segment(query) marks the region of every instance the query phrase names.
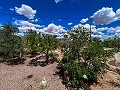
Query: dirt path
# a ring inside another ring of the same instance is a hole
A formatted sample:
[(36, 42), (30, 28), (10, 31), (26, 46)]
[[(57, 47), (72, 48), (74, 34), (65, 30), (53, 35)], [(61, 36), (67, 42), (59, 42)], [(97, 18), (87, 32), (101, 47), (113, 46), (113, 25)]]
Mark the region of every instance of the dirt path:
[[(0, 90), (28, 90), (26, 89), (25, 88), (31, 85), (32, 86), (32, 90), (40, 90), (39, 87), (39, 82), (43, 79), (41, 78), (45, 77), (48, 83), (48, 87), (44, 90), (66, 90), (64, 85), (61, 83), (61, 79), (59, 79), (59, 76), (55, 76), (53, 75), (56, 69), (57, 63), (56, 63), (49, 65), (45, 67), (36, 66), (38, 67), (30, 66), (26, 66), (25, 64), (23, 65), (18, 65), (13, 67), (5, 65), (6, 64), (0, 64)], [(33, 75), (33, 77), (31, 78), (27, 78), (28, 75)]]

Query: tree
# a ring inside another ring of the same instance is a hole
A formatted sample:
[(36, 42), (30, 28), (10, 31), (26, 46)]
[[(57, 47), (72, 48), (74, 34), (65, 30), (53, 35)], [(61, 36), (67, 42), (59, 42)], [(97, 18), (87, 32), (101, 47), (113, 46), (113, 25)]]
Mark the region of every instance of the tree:
[(107, 48), (114, 48), (116, 53), (117, 52), (120, 50), (120, 37), (116, 36), (114, 36), (114, 37), (106, 39), (102, 42), (103, 46)]
[(100, 39), (99, 38), (95, 38), (90, 36), (90, 32), (84, 28), (80, 28), (80, 27), (74, 30), (70, 30), (67, 35), (68, 35), (68, 39), (67, 37), (64, 38), (65, 42), (63, 44), (64, 57), (68, 57), (66, 61), (63, 59), (61, 63), (62, 63), (61, 67), (65, 69), (64, 70), (68, 71), (69, 75), (69, 81), (72, 87), (76, 88), (80, 86), (78, 85), (83, 85), (83, 83), (89, 83), (97, 81), (97, 78), (105, 73), (106, 69), (108, 68), (106, 62), (106, 54), (104, 50)]
[(17, 37), (17, 32), (18, 34), (19, 30), (11, 24), (9, 23), (10, 24), (6, 24), (1, 28), (0, 33), (0, 53), (1, 55), (0, 56), (5, 59), (9, 61), (13, 59), (11, 58), (19, 57), (21, 49), (21, 43), (22, 45), (21, 40), (21, 39), (18, 35)]
[(88, 32), (86, 28), (79, 28), (81, 27), (77, 28), (73, 30), (71, 30), (67, 32), (67, 37), (65, 34), (63, 46), (62, 48), (65, 50), (63, 50), (66, 57), (67, 55), (67, 60), (68, 58), (73, 59), (77, 59), (79, 62), (80, 58), (80, 52), (82, 51), (83, 47), (87, 47), (88, 45), (89, 40), (90, 41), (89, 35), (90, 36), (89, 30)]
[(43, 35), (39, 34), (39, 42), (38, 47), (40, 52), (44, 53), (46, 57), (46, 62), (48, 62), (49, 56), (49, 51), (54, 50), (58, 48), (58, 41), (56, 37), (52, 35), (48, 34), (41, 34)]
[(32, 30), (31, 28), (29, 31), (28, 29), (28, 34), (26, 36), (26, 45), (30, 52), (31, 53), (33, 54), (37, 52), (38, 50), (38, 36), (37, 32)]

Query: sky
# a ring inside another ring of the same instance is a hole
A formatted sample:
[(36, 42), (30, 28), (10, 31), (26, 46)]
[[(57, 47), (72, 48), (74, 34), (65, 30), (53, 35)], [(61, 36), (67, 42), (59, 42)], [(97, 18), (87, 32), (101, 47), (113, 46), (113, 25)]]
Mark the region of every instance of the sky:
[(18, 35), (24, 35), (27, 31), (28, 29), (32, 29), (37, 31), (38, 32), (49, 34), (57, 35), (59, 39), (60, 38), (61, 38), (66, 31), (69, 30), (74, 29), (78, 27), (84, 27), (88, 29), (90, 28), (90, 24), (91, 25), (92, 31), (92, 36), (101, 38), (101, 40), (103, 40), (107, 38), (116, 36), (120, 36), (120, 0), (0, 0), (0, 26), (1, 26), (10, 22), (11, 23), (15, 26), (18, 27), (19, 31), (20, 31)]

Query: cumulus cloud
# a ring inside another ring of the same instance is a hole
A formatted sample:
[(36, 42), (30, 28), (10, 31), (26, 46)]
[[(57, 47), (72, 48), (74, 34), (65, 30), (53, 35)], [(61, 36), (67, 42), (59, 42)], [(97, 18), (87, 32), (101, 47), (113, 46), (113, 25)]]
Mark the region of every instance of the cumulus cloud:
[(23, 4), (22, 4), (20, 8), (16, 7), (15, 8), (16, 13), (21, 14), (19, 15), (24, 15), (26, 17), (30, 19), (34, 19), (35, 15), (37, 11), (32, 9), (30, 6)]
[(118, 27), (112, 27), (108, 28), (107, 34), (119, 34), (120, 32), (120, 26), (116, 26)]
[[(73, 29), (80, 28), (78, 27), (83, 27), (87, 29), (88, 30), (90, 30), (90, 24), (83, 24), (85, 25), (81, 24), (78, 24), (74, 26)], [(92, 32), (96, 32), (96, 26), (95, 25), (91, 25)]]
[(72, 25), (74, 23), (71, 22), (66, 25)]
[(93, 23), (97, 25), (99, 24), (103, 24), (101, 25), (106, 24), (110, 24), (112, 22), (116, 21), (120, 19), (120, 9), (119, 9), (115, 12), (114, 13), (113, 8), (109, 8), (107, 7), (105, 8), (104, 6), (103, 8), (94, 13), (92, 17), (93, 19)]
[[(96, 25), (91, 25), (92, 37), (98, 37), (102, 40), (103, 40), (110, 37), (114, 37), (115, 35), (120, 37), (120, 26), (114, 27), (103, 27), (97, 28)], [(88, 30), (90, 30), (90, 24), (79, 24), (75, 25), (72, 29), (75, 29), (79, 27), (83, 27), (87, 29)]]
[(76, 25), (71, 29), (77, 29), (75, 28), (83, 27), (83, 25), (82, 24), (78, 24)]
[(66, 31), (63, 26), (59, 25), (56, 25), (52, 23), (50, 24), (46, 27), (45, 27), (39, 31), (46, 34), (50, 34), (57, 35), (59, 34), (59, 35), (65, 32), (66, 32)]
[(120, 26), (116, 26), (118, 27), (111, 27), (107, 28), (109, 27), (102, 28), (100, 29), (106, 30), (106, 33), (104, 35), (103, 33), (101, 39), (105, 40), (103, 39), (105, 39), (114, 37), (115, 35), (120, 37)]
[(89, 19), (87, 17), (86, 19), (83, 19), (79, 22), (83, 23), (86, 23)]
[(62, 1), (63, 0), (55, 0), (54, 2), (57, 4), (58, 3)]
[(29, 30), (27, 29), (38, 30), (43, 27), (45, 27), (37, 24), (30, 23), (29, 21), (19, 20), (17, 20), (13, 23), (18, 26), (18, 28), (21, 32), (25, 32)]

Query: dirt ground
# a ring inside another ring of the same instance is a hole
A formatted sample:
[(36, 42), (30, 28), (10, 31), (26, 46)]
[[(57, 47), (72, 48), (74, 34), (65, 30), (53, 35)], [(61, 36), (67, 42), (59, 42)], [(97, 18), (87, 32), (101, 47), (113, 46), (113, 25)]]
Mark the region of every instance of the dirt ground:
[[(25, 64), (17, 65), (13, 66), (9, 66), (4, 64), (0, 64), (0, 90), (42, 90), (39, 88), (39, 84), (41, 80), (45, 77), (48, 83), (48, 85), (46, 89), (44, 90), (67, 90), (63, 84), (62, 85), (62, 80), (60, 79), (58, 75), (54, 75), (54, 74), (57, 69), (56, 70), (57, 63), (55, 63), (48, 65), (44, 67), (38, 66), (27, 66), (28, 62), (30, 59), (31, 58), (27, 58), (27, 61), (26, 59)], [(108, 63), (109, 67), (110, 65), (110, 70), (102, 77), (104, 78), (99, 80), (100, 83), (96, 85), (97, 84), (91, 85), (91, 89), (94, 90), (120, 90), (120, 67), (116, 67)], [(113, 61), (113, 58), (112, 58), (108, 60), (111, 61)], [(32, 89), (27, 89), (30, 88), (31, 88), (32, 85)]]
[[(0, 64), (0, 90), (28, 90), (27, 88), (31, 85), (32, 87), (33, 88), (29, 90), (41, 90), (39, 87), (39, 85), (40, 81), (44, 78), (42, 77), (45, 77), (48, 83), (48, 88), (47, 86), (46, 90), (66, 90), (64, 85), (62, 83), (60, 78), (59, 80), (59, 76), (55, 76), (53, 75), (56, 69), (57, 63), (56, 63), (49, 65), (45, 67), (35, 66), (37, 67), (33, 66), (26, 66), (25, 64), (23, 65), (19, 65), (11, 67), (12, 66), (8, 66), (4, 64)], [(32, 78), (28, 78), (27, 79), (28, 75), (33, 75)]]

